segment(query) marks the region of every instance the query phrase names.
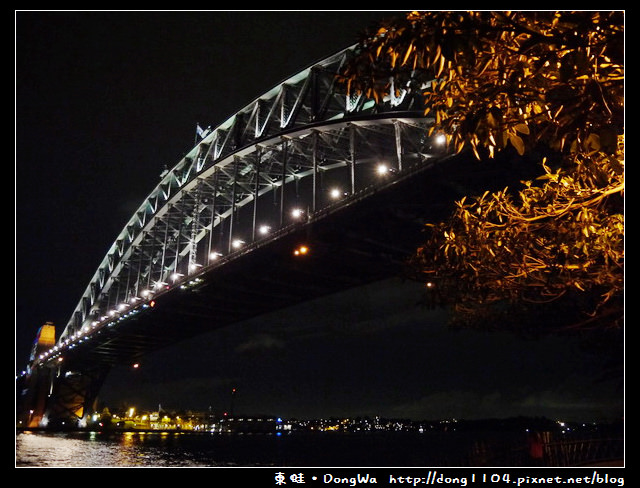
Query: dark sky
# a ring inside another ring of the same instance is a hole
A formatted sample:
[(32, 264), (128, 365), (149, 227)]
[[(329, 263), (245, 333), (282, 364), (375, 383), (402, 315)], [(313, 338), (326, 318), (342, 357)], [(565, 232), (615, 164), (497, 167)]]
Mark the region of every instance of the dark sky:
[[(316, 61), (356, 42), (358, 34), (375, 19), (393, 16), (394, 12), (346, 11), (75, 12), (22, 12), (16, 12), (16, 156), (15, 160), (16, 256), (16, 369), (23, 369), (38, 327), (50, 320), (61, 332), (102, 258), (134, 211), (157, 184), (163, 167), (175, 165), (194, 143), (196, 123), (215, 126), (261, 94)], [(525, 415), (586, 419), (611, 418), (622, 415), (622, 393), (609, 384), (593, 384), (602, 362), (568, 339), (523, 340), (507, 334), (450, 331), (443, 313), (427, 312), (415, 305), (420, 290), (414, 285), (392, 280), (234, 326), (151, 355), (135, 373), (116, 370), (103, 389), (102, 398), (110, 404), (134, 402), (141, 407), (230, 409), (230, 388), (237, 387), (234, 407), (237, 412), (275, 414), (290, 417), (373, 415), (419, 418), (461, 417), (468, 418)]]

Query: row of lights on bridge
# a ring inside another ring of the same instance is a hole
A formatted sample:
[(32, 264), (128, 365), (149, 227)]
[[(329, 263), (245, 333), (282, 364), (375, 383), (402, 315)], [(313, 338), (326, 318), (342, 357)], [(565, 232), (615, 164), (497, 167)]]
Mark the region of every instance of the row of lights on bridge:
[[(115, 319), (127, 318), (130, 313), (137, 313), (141, 301), (143, 308), (153, 307), (155, 302), (151, 300), (154, 294), (163, 289), (170, 289), (170, 284), (158, 280), (154, 285), (155, 290), (144, 290), (141, 294), (143, 298), (137, 297), (132, 298), (130, 303), (122, 303), (116, 308), (92, 323), (91, 327), (85, 326), (69, 338), (39, 356), (40, 361), (52, 357), (58, 357), (58, 361), (62, 361), (61, 353), (63, 348), (69, 347), (74, 348), (76, 341), (81, 342), (96, 328), (102, 323), (112, 321), (107, 325), (112, 326)], [(395, 172), (393, 168), (381, 162), (375, 171), (382, 176)], [(305, 256), (309, 254), (310, 250), (308, 246), (302, 245), (295, 248), (293, 252), (293, 256)], [(349, 194), (338, 188), (334, 188), (329, 193), (330, 197), (337, 200)], [(295, 220), (300, 220), (306, 215), (305, 211), (299, 208), (295, 208), (291, 211), (291, 215)], [(239, 250), (247, 243), (241, 239), (234, 239), (230, 246), (235, 250)], [(258, 227), (257, 232), (263, 236), (268, 235), (272, 228), (266, 224)], [(222, 253), (214, 251), (208, 257), (213, 261), (223, 257)], [(175, 284), (185, 276), (181, 273), (173, 273), (172, 280)], [(198, 270), (203, 265), (191, 264), (189, 269), (192, 273)], [(441, 144), (445, 143), (444, 136), (438, 136), (437, 143)], [(191, 282), (195, 284), (200, 280), (197, 278)]]
[[(73, 334), (67, 339), (59, 344), (54, 345), (51, 349), (40, 354), (39, 359), (44, 360), (57, 357), (57, 361), (62, 361), (61, 353), (64, 348), (74, 348), (77, 342), (81, 342), (89, 337), (91, 332), (106, 321), (110, 327), (116, 320), (127, 318), (133, 313), (137, 313), (140, 305), (144, 308), (153, 307), (156, 303), (151, 299), (158, 291), (165, 290), (170, 288), (170, 284), (162, 281), (156, 281), (152, 289), (147, 289), (141, 292), (141, 297), (135, 297), (131, 298), (130, 303), (121, 303), (117, 308), (113, 309), (92, 323), (91, 326), (85, 326), (79, 331)], [(302, 245), (294, 249), (293, 256), (306, 256), (309, 252), (309, 246)], [(266, 225), (261, 225), (257, 231), (262, 235), (268, 235), (272, 227)], [(291, 214), (294, 218), (301, 219), (306, 213), (300, 209), (294, 209)], [(232, 242), (233, 249), (240, 249), (246, 242), (240, 239), (237, 239)], [(171, 278), (175, 284), (185, 276), (181, 273), (174, 273)], [(210, 254), (210, 260), (217, 260), (224, 255), (219, 252), (215, 251)], [(197, 271), (203, 265), (196, 264), (192, 264), (189, 269), (193, 272)], [(189, 282), (194, 285), (202, 281), (200, 278), (195, 278)]]

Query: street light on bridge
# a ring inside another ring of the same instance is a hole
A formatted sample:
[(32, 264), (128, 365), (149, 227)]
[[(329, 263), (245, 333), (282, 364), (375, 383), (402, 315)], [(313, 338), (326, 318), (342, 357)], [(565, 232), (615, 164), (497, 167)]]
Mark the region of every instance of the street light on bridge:
[(294, 255), (297, 256), (303, 256), (308, 254), (309, 253), (309, 249), (308, 246), (304, 245), (301, 245), (294, 250)]
[(435, 136), (434, 141), (437, 145), (441, 146), (445, 144), (446, 142), (446, 137), (444, 134), (440, 133)]

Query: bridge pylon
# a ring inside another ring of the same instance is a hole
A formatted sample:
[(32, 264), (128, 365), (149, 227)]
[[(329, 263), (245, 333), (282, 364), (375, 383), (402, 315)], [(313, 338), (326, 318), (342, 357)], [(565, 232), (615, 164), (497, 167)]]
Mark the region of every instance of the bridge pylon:
[(20, 428), (44, 428), (53, 427), (57, 429), (66, 427), (75, 428), (81, 424), (82, 419), (92, 411), (100, 388), (110, 369), (106, 364), (98, 365), (94, 368), (75, 371), (62, 361), (46, 364), (36, 364), (36, 360), (42, 352), (55, 345), (55, 326), (51, 323), (46, 323), (39, 330), (33, 345), (29, 365), (23, 375), (18, 378), (16, 397), (16, 425)]

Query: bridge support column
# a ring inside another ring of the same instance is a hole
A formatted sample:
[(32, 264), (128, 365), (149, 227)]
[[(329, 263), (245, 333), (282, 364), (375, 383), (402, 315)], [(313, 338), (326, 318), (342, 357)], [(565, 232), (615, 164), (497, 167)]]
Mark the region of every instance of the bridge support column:
[(17, 401), (16, 410), (17, 415), (16, 422), (17, 427), (30, 428), (36, 428), (40, 426), (45, 414), (47, 398), (51, 387), (51, 378), (50, 371), (46, 370), (37, 369), (35, 370), (29, 370), (26, 376), (19, 379), (17, 386), (16, 397)]
[(48, 428), (53, 430), (64, 428), (75, 428), (82, 425), (82, 420), (94, 411), (98, 392), (111, 368), (104, 366), (81, 372), (68, 370), (62, 367), (57, 368), (44, 365), (35, 367), (18, 386), (17, 427), (24, 428)]
[(59, 368), (52, 380), (51, 394), (48, 398), (42, 425), (50, 429), (71, 428), (82, 426), (82, 422), (95, 410), (98, 393), (111, 367), (101, 366), (79, 371), (72, 371), (63, 367)]
[(228, 242), (228, 252), (231, 252), (233, 248), (233, 239), (234, 225), (236, 210), (237, 186), (238, 164), (238, 158), (234, 158), (233, 165), (232, 193), (231, 211), (230, 218)]
[(56, 341), (55, 332), (55, 327), (52, 323), (48, 322), (38, 330), (30, 355), (30, 363), (24, 375), (18, 378), (16, 396), (17, 403), (16, 408), (17, 417), (16, 421), (18, 426), (29, 427), (38, 427), (44, 415), (47, 397), (51, 383), (49, 370), (41, 368), (34, 368), (33, 365), (41, 355), (55, 345)]
[(401, 173), (403, 168), (402, 165), (402, 136), (401, 131), (400, 122), (396, 120), (393, 121), (394, 126), (395, 138), (396, 151), (398, 170)]
[(353, 124), (349, 124), (349, 135), (350, 139), (349, 150), (350, 159), (349, 163), (350, 177), (351, 191), (351, 195), (354, 195), (356, 192), (355, 169), (356, 162), (355, 147), (355, 127)]
[(288, 148), (287, 141), (284, 137), (282, 140), (282, 169), (281, 182), (280, 205), (280, 228), (284, 225), (285, 199), (285, 185), (286, 181), (287, 161), (288, 154), (287, 152)]
[(313, 167), (312, 193), (312, 212), (315, 213), (317, 209), (317, 201), (318, 179), (318, 168), (317, 151), (317, 147), (318, 133), (314, 130), (312, 133), (312, 155), (311, 155)]
[(34, 428), (45, 427), (53, 429), (78, 427), (85, 416), (92, 413), (98, 392), (110, 370), (110, 366), (105, 364), (71, 364), (72, 360), (63, 357), (43, 361), (40, 355), (55, 345), (55, 327), (51, 324), (47, 324), (39, 330), (32, 352), (30, 364), (25, 375), (18, 378), (16, 396), (17, 401), (16, 410), (16, 426), (20, 428)]

